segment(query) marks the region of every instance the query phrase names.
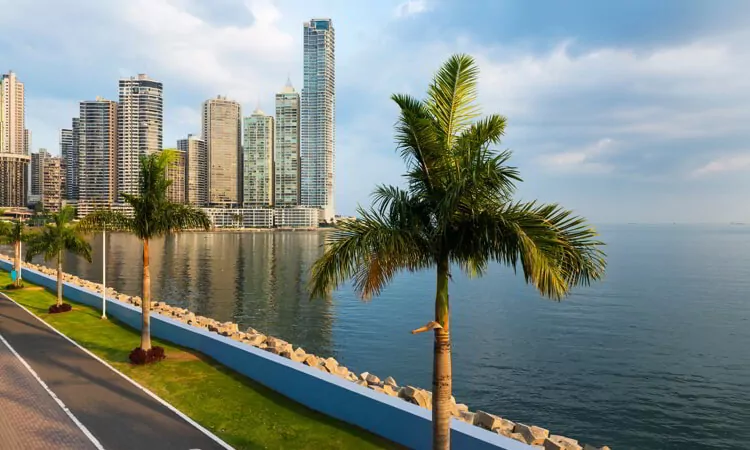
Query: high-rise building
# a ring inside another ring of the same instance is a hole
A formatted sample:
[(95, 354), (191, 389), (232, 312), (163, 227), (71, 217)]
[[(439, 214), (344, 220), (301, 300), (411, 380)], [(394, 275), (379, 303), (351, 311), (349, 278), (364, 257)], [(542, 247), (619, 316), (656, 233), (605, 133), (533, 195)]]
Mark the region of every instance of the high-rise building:
[(30, 195), (36, 198), (40, 197), (42, 195), (43, 187), (43, 178), (45, 159), (52, 157), (45, 148), (40, 148), (38, 152), (32, 152), (30, 160), (30, 172), (29, 191)]
[(69, 169), (70, 165), (69, 161), (72, 156), (73, 148), (73, 138), (72, 129), (61, 129), (59, 135), (59, 142), (61, 162), (62, 191), (64, 199), (69, 199), (68, 193), (69, 177)]
[(78, 195), (79, 203), (85, 203), (93, 207), (104, 207), (110, 205), (116, 201), (117, 178), (117, 165), (118, 107), (116, 102), (97, 97), (96, 100), (80, 102), (77, 139)]
[(291, 80), (287, 80), (285, 87), (275, 97), (275, 116), (274, 175), (274, 206), (279, 207), (294, 207), (300, 205), (300, 97), (291, 84)]
[(243, 204), (244, 208), (259, 207), (273, 207), (274, 189), (274, 118), (265, 114), (260, 108), (256, 108), (252, 115), (243, 119)]
[(30, 159), (27, 144), (25, 124), (25, 101), (24, 84), (18, 80), (15, 73), (11, 71), (7, 74), (3, 74), (0, 78), (0, 207), (22, 207), (27, 205), (27, 195), (28, 171)]
[(50, 212), (56, 212), (60, 211), (62, 203), (62, 190), (61, 158), (57, 157), (47, 156), (43, 161), (42, 179), (41, 202), (45, 209)]
[(177, 203), (186, 203), (186, 177), (186, 152), (175, 149), (166, 149), (175, 153), (175, 160), (167, 167), (167, 178), (172, 181), (167, 190), (167, 198), (171, 201)]
[(239, 103), (218, 95), (217, 98), (208, 100), (203, 103), (202, 122), (202, 133), (206, 143), (209, 169), (208, 173), (209, 203), (214, 206), (238, 206), (241, 202), (241, 170), (242, 166), (241, 141), (241, 108)]
[(205, 141), (199, 137), (189, 134), (187, 138), (178, 140), (177, 145), (178, 150), (184, 152), (185, 158), (185, 201), (190, 204), (196, 206), (205, 206), (208, 202), (208, 155)]
[(71, 145), (66, 158), (66, 198), (69, 200), (77, 200), (79, 196), (79, 175), (80, 171), (79, 162), (79, 149), (80, 119), (77, 117), (72, 118), (72, 126), (70, 132)]
[(314, 19), (304, 23), (304, 61), (303, 65), (304, 79), (301, 100), (301, 205), (321, 208), (321, 219), (330, 220), (334, 218), (335, 134), (335, 34), (331, 19)]
[(138, 181), (141, 156), (152, 154), (162, 149), (163, 120), (163, 83), (150, 79), (146, 74), (140, 74), (135, 77), (120, 79), (119, 84), (119, 104), (117, 110), (118, 115), (117, 188), (118, 196), (123, 193), (139, 194), (139, 188)]

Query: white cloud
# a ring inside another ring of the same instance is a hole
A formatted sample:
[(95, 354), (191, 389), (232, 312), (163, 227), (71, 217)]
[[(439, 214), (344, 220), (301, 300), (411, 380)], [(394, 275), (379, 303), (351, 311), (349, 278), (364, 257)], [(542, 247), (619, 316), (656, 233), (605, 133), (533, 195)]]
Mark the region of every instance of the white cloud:
[(544, 154), (536, 158), (537, 163), (553, 171), (587, 173), (608, 173), (615, 169), (613, 165), (604, 159), (608, 155), (612, 154), (615, 150), (615, 142), (609, 138), (604, 138), (596, 142), (581, 149), (561, 152)]
[(405, 2), (400, 4), (396, 7), (394, 11), (394, 15), (398, 18), (402, 18), (422, 13), (427, 11), (428, 7), (427, 0), (408, 0)]
[(693, 176), (707, 176), (727, 172), (746, 171), (750, 171), (750, 154), (736, 154), (718, 158), (699, 168), (693, 172)]

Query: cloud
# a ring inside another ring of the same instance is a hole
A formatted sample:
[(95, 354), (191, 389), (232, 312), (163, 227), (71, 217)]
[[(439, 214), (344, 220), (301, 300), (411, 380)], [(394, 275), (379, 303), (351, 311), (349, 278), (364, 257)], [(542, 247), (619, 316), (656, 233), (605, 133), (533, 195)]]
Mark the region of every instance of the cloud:
[(699, 176), (703, 176), (712, 175), (725, 172), (750, 171), (750, 154), (738, 154), (726, 156), (718, 158), (699, 168), (694, 171), (692, 175)]
[(400, 4), (395, 8), (394, 13), (395, 17), (399, 18), (403, 18), (419, 14), (428, 11), (428, 7), (427, 0), (408, 0), (405, 2)]
[(588, 146), (578, 150), (544, 154), (535, 159), (539, 164), (552, 171), (586, 173), (610, 173), (615, 167), (610, 163), (603, 159), (614, 151), (615, 143), (611, 138), (604, 138)]

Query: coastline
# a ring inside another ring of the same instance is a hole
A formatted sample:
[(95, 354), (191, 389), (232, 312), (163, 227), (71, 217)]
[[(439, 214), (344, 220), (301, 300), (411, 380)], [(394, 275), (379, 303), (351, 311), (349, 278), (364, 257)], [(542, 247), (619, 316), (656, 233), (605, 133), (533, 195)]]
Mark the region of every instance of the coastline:
[[(399, 386), (392, 377), (381, 379), (377, 376), (368, 372), (356, 374), (331, 357), (322, 357), (307, 353), (303, 349), (281, 339), (266, 335), (252, 328), (242, 332), (237, 324), (232, 322), (222, 322), (198, 315), (184, 308), (170, 306), (166, 302), (153, 300), (152, 305), (153, 312), (174, 320), (226, 337), (330, 374), (382, 394), (397, 398), (431, 411), (431, 392), (414, 386)], [(609, 450), (609, 447), (597, 447), (580, 444), (575, 439), (553, 434), (541, 427), (517, 423), (499, 416), (482, 411), (470, 411), (467, 405), (458, 403), (452, 398), (452, 415), (455, 419), (530, 445), (542, 446), (546, 449), (593, 450)], [(63, 277), (64, 281), (95, 292), (102, 293), (101, 285), (64, 272)], [(108, 299), (140, 307), (142, 298), (119, 293), (109, 287), (107, 293)], [(23, 263), (23, 267), (38, 271), (47, 276), (56, 276), (56, 270), (40, 265)], [(243, 229), (248, 232), (263, 231), (291, 231), (280, 229)], [(11, 257), (0, 253), (0, 259), (12, 261)], [(326, 228), (310, 230), (293, 230), (296, 231), (330, 231)], [(236, 232), (241, 230), (221, 230), (223, 231)], [(197, 231), (203, 233), (209, 233), (213, 231)]]

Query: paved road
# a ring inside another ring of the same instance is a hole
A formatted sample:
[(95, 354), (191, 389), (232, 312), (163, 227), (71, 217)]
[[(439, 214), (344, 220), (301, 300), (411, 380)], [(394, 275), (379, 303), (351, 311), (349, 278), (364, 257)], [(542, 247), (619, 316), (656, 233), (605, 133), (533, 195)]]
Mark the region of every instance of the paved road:
[(5, 344), (0, 340), (0, 412), (0, 448), (38, 450), (54, 448), (96, 449), (94, 444), (64, 411)]
[[(80, 422), (106, 450), (130, 449), (161, 450), (220, 449), (224, 447), (113, 371), (53, 331), (14, 303), (0, 296), (0, 334), (29, 365)], [(0, 368), (0, 449), (63, 448), (79, 449), (95, 448), (93, 444), (54, 401), (21, 363), (0, 341)], [(15, 429), (10, 446), (4, 426)]]

